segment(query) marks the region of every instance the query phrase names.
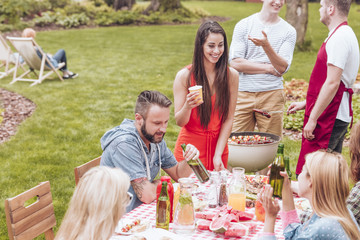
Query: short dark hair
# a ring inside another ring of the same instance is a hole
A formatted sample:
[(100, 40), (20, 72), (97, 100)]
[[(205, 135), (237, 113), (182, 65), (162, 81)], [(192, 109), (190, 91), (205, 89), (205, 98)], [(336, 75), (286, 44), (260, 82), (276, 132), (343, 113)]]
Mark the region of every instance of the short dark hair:
[(332, 4), (339, 10), (340, 14), (340, 15), (345, 16), (347, 17), (349, 13), (350, 8), (352, 0), (326, 0), (326, 5), (330, 5)]
[(172, 103), (170, 99), (169, 99), (163, 94), (157, 91), (152, 91), (146, 90), (142, 92), (141, 92), (138, 97), (136, 103), (135, 109), (135, 113), (139, 113), (142, 117), (146, 118), (147, 117), (148, 109), (153, 105), (157, 105), (161, 107), (167, 108), (171, 106)]

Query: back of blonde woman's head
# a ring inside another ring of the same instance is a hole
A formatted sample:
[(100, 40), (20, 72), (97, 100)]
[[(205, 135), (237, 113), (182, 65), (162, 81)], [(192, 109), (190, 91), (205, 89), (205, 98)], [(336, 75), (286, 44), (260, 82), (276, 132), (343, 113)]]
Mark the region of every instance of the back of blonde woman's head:
[(36, 37), (36, 33), (34, 29), (30, 28), (25, 28), (22, 33), (22, 37), (26, 37), (27, 38), (31, 37), (34, 38)]
[(112, 168), (101, 166), (90, 169), (80, 180), (78, 185), (75, 190), (68, 209), (57, 235), (55, 239), (60, 239), (73, 240), (77, 239), (100, 240), (106, 240), (110, 238), (113, 233), (118, 222), (125, 211), (126, 206), (128, 202), (128, 197), (127, 192), (130, 185), (130, 181), (128, 175), (124, 173), (121, 169)]
[(351, 168), (352, 178), (354, 182), (356, 182), (360, 181), (360, 122), (359, 122), (353, 126), (351, 131), (349, 148), (350, 152), (351, 164)]
[(306, 161), (305, 165), (312, 184), (312, 203), (315, 213), (321, 217), (329, 217), (334, 218), (339, 221), (350, 239), (360, 239), (360, 234), (347, 208), (346, 200), (349, 194), (349, 175), (348, 166), (346, 161), (340, 153), (332, 153), (321, 150), (308, 154), (306, 157)]

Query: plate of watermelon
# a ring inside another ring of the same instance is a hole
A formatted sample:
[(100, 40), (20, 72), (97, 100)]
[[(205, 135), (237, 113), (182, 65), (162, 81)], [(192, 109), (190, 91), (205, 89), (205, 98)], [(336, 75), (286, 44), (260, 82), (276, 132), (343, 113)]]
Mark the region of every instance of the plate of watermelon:
[(205, 230), (211, 231), (218, 234), (223, 234), (227, 237), (238, 237), (245, 236), (256, 231), (257, 223), (249, 220), (254, 220), (254, 214), (250, 212), (245, 212), (232, 209), (232, 207), (228, 206), (224, 206), (212, 211), (195, 212), (195, 216), (198, 220), (197, 221), (197, 229), (207, 231)]

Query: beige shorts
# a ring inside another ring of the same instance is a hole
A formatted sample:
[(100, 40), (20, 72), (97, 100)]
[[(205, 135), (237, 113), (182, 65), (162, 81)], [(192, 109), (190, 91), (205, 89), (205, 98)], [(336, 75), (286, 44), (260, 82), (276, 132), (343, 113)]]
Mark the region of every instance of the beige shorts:
[(256, 125), (260, 132), (265, 132), (274, 134), (282, 137), (283, 121), (283, 113), (273, 113), (270, 118), (268, 118), (259, 113), (254, 112), (253, 109), (263, 109), (269, 111), (283, 111), (285, 103), (285, 92), (281, 89), (279, 90), (275, 90), (263, 92), (247, 92), (239, 91), (238, 94), (237, 102), (232, 130), (232, 132), (254, 131)]

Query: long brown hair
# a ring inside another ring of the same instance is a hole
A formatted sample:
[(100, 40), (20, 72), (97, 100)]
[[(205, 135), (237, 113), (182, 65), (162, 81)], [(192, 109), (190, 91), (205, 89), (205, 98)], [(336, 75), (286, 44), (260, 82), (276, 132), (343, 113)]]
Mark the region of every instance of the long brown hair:
[(307, 170), (307, 177), (310, 177), (312, 185), (312, 203), (314, 212), (320, 217), (334, 218), (339, 222), (347, 235), (352, 240), (356, 240), (360, 239), (360, 233), (357, 227), (357, 223), (354, 222), (347, 207), (346, 201), (350, 192), (349, 187), (349, 177), (348, 166), (346, 161), (340, 153), (331, 153), (320, 150), (315, 152), (311, 153), (306, 156), (306, 161), (305, 166)]
[[(212, 107), (210, 86), (206, 74), (204, 64), (204, 55), (203, 46), (210, 33), (217, 33), (222, 34), (224, 41), (224, 52), (216, 64), (215, 68), (216, 70), (216, 75), (214, 85), (216, 96), (216, 100), (215, 105), (219, 112), (219, 116), (223, 117), (220, 121), (224, 122), (227, 118), (229, 110), (230, 95), (229, 84), (229, 78), (227, 65), (228, 57), (228, 47), (226, 35), (224, 30), (216, 21), (204, 21), (199, 28), (196, 37), (191, 72), (190, 76), (193, 74), (197, 85), (201, 85), (203, 88), (203, 98), (205, 99), (204, 103), (198, 106), (197, 110), (200, 117), (200, 121), (202, 126), (207, 129), (210, 120)], [(188, 78), (188, 86), (191, 86), (191, 77)]]
[(350, 152), (351, 164), (350, 166), (352, 178), (354, 182), (356, 182), (360, 181), (360, 122), (358, 122), (352, 129), (351, 131), (349, 148)]

